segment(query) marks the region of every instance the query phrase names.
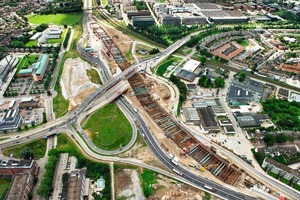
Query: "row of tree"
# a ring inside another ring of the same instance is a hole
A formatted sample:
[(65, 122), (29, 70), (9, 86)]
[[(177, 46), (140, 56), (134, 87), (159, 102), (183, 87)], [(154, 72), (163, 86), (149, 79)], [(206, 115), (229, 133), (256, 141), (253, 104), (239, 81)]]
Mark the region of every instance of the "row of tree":
[(299, 117), (300, 111), (300, 103), (295, 101), (290, 102), (287, 100), (282, 100), (273, 98), (263, 102), (262, 103), (264, 112), (268, 114), (279, 128), (286, 130), (292, 130), (296, 131), (300, 130), (300, 121), (298, 115)]
[(40, 14), (49, 14), (62, 13), (66, 13), (81, 12), (82, 10), (83, 5), (83, 1), (79, 0), (56, 0), (55, 2), (51, 2), (47, 3), (45, 7), (41, 10), (40, 9)]
[(275, 134), (268, 133), (264, 135), (263, 140), (267, 145), (268, 146), (272, 146), (276, 143), (285, 143), (288, 139), (289, 141), (293, 141), (296, 139), (292, 136), (285, 136), (287, 135), (283, 133)]
[(66, 48), (67, 48), (69, 39), (71, 34), (71, 30), (69, 27), (67, 33), (63, 42), (63, 47)]
[(170, 77), (170, 81), (174, 83), (178, 88), (180, 93), (179, 100), (178, 110), (180, 110), (181, 107), (183, 103), (186, 99), (187, 92), (187, 88), (184, 82), (183, 82), (178, 78), (172, 74)]
[(204, 75), (202, 75), (199, 80), (198, 82), (199, 86), (206, 88), (223, 88), (225, 86), (225, 82), (224, 78), (220, 77), (218, 77), (213, 81), (208, 77)]

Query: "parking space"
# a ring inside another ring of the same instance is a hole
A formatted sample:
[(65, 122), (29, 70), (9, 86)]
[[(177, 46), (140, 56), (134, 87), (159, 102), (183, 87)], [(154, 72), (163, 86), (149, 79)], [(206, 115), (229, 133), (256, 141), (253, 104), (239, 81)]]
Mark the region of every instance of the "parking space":
[(23, 118), (23, 126), (32, 126), (32, 124), (36, 124), (35, 125), (39, 124), (43, 122), (43, 116), (44, 108), (39, 108), (35, 109), (31, 109), (33, 110), (25, 109), (21, 109), (20, 112), (20, 116), (24, 117)]
[(11, 81), (9, 85), (4, 93), (4, 96), (8, 97), (12, 96), (16, 96), (34, 94), (39, 94), (44, 93), (44, 82), (42, 81), (33, 81), (32, 78), (24, 78), (14, 77)]

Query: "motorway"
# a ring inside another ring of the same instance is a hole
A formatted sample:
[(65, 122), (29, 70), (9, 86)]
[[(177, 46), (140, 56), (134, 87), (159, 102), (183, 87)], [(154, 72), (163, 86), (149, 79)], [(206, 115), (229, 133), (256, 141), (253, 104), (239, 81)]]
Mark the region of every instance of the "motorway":
[[(183, 45), (190, 37), (190, 35), (176, 42), (154, 58), (147, 59), (140, 63), (133, 65), (129, 68), (118, 75), (108, 80), (107, 70), (102, 62), (99, 58), (92, 58), (86, 54), (82, 46), (82, 42), (78, 42), (78, 51), (83, 57), (88, 58), (90, 62), (95, 63), (100, 70), (102, 79), (107, 79), (104, 84), (85, 99), (75, 110), (71, 111), (65, 116), (55, 121), (50, 122), (41, 127), (29, 131), (21, 135), (20, 138), (14, 138), (14, 142), (11, 139), (0, 141), (0, 146), (3, 147), (11, 146), (16, 144), (43, 137), (54, 133), (61, 130), (66, 130), (70, 128), (70, 123), (76, 122), (79, 114), (87, 110), (95, 100), (100, 98), (108, 92), (113, 93), (117, 93), (118, 92), (115, 86), (119, 81), (127, 79), (139, 71), (145, 68), (147, 64), (156, 65)], [(130, 115), (135, 118), (140, 132), (146, 142), (156, 156), (170, 169), (176, 169), (182, 173), (182, 177), (191, 184), (203, 189), (204, 185), (216, 188), (216, 192), (213, 194), (223, 199), (228, 199), (232, 200), (237, 199), (255, 199), (245, 195), (231, 189), (228, 189), (222, 185), (217, 184), (209, 180), (196, 175), (182, 167), (173, 164), (152, 135), (143, 118), (138, 112), (134, 112), (132, 105), (123, 98), (121, 98), (122, 103), (131, 111)], [(298, 194), (288, 188), (287, 193), (289, 193), (296, 199), (300, 199)], [(114, 161), (120, 161), (115, 157), (106, 157), (107, 160)], [(82, 140), (76, 133), (72, 133), (77, 137), (77, 141)], [(90, 147), (84, 147), (84, 151), (88, 153)], [(87, 20), (85, 16), (83, 21)]]

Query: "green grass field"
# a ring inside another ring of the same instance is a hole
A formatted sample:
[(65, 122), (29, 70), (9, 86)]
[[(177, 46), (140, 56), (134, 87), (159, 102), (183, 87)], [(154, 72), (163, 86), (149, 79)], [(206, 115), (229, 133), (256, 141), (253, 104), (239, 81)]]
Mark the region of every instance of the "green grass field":
[(73, 14), (59, 14), (41, 15), (28, 15), (27, 18), (29, 22), (29, 23), (36, 24), (40, 24), (44, 23), (48, 24), (52, 23), (58, 25), (63, 25), (65, 24), (73, 26), (74, 25), (81, 23), (81, 22), (83, 15), (82, 13), (75, 13)]
[(156, 173), (150, 170), (146, 169), (145, 168), (142, 174), (141, 175), (143, 191), (146, 198), (147, 197), (153, 194), (154, 194), (155, 191), (153, 187), (151, 186), (156, 183), (157, 183), (157, 180)]
[(0, 178), (0, 200), (4, 200), (7, 192), (9, 188), (11, 180), (7, 178)]
[(102, 84), (100, 77), (97, 70), (93, 69), (89, 70), (85, 70), (87, 71), (88, 78), (89, 77), (92, 82), (98, 84)]
[(25, 44), (26, 47), (30, 47), (37, 46), (38, 42), (38, 40), (32, 40), (34, 41), (30, 41)]
[(132, 136), (132, 128), (130, 124), (127, 119), (115, 103), (111, 103), (98, 110), (92, 114), (84, 125), (83, 128), (87, 131), (91, 133), (91, 139), (95, 145), (102, 149), (109, 150), (115, 150), (121, 147), (127, 145), (130, 140)]
[(164, 76), (165, 72), (166, 72), (168, 67), (174, 63), (178, 62), (180, 59), (176, 57), (170, 57), (172, 58), (168, 58), (165, 62), (164, 60), (163, 63), (158, 66), (155, 73), (160, 76)]
[(28, 147), (32, 149), (34, 154), (34, 157), (35, 159), (44, 157), (45, 156), (46, 148), (46, 139), (40, 139), (38, 140), (32, 141), (32, 142), (15, 146), (7, 148), (3, 151), (3, 155), (8, 156), (9, 154), (13, 154), (14, 157), (18, 157), (18, 159), (21, 155), (20, 154), (23, 148)]
[(17, 66), (18, 69), (22, 69), (27, 68), (32, 64), (36, 62), (37, 62), (37, 61), (39, 57), (39, 55), (33, 54), (35, 55), (24, 56), (19, 62)]

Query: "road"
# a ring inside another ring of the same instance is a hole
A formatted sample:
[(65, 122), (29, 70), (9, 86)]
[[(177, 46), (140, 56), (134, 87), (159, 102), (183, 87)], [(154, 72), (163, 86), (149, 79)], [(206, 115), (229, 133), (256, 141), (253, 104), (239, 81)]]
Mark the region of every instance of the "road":
[[(156, 65), (179, 48), (187, 41), (189, 40), (190, 36), (188, 36), (176, 42), (154, 58), (150, 58), (132, 66), (115, 77), (110, 79), (102, 85), (102, 87), (97, 89), (82, 102), (75, 110), (71, 111), (65, 116), (54, 121), (50, 122), (43, 126), (25, 133), (19, 138), (13, 141), (7, 140), (0, 141), (0, 146), (5, 147), (13, 145), (17, 143), (25, 142), (37, 138), (52, 134), (59, 131), (64, 132), (69, 129), (70, 123), (75, 122), (79, 114), (85, 111), (96, 99), (100, 98), (107, 93), (117, 93), (118, 91), (115, 87), (120, 81), (128, 79), (138, 71), (143, 70), (147, 65)], [(147, 126), (144, 119), (138, 113), (134, 111), (130, 113), (135, 116), (136, 122), (138, 124), (139, 130), (148, 145), (157, 157), (170, 169), (176, 169), (182, 173), (182, 180), (205, 190), (204, 185), (208, 185), (217, 189), (214, 195), (218, 196), (223, 199), (255, 199), (215, 183), (207, 179), (200, 177), (181, 167), (173, 164), (162, 149), (160, 147)], [(90, 150), (90, 148), (83, 142), (81, 137), (76, 133), (73, 132), (73, 136), (80, 142), (81, 147), (93, 157), (102, 157)], [(105, 73), (105, 65), (97, 58), (91, 58), (98, 68), (103, 72), (102, 76), (107, 78)], [(122, 159), (115, 157), (105, 157), (106, 160), (111, 161), (120, 161), (126, 163), (133, 163), (136, 165), (140, 162), (138, 161), (131, 162), (130, 159)], [(280, 191), (288, 193), (296, 199), (300, 199), (300, 195), (289, 188), (282, 188), (278, 187)], [(84, 57), (89, 58), (86, 54), (82, 46), (82, 43), (79, 42), (78, 47), (78, 52), (81, 53)], [(278, 184), (278, 182), (273, 180), (268, 180), (266, 176), (262, 174), (261, 178), (269, 181), (269, 183)], [(132, 105), (128, 104), (127, 107), (132, 111)], [(221, 147), (216, 147), (222, 151)], [(238, 157), (233, 154), (232, 157)], [(256, 173), (252, 168), (250, 168), (252, 170)]]

